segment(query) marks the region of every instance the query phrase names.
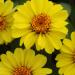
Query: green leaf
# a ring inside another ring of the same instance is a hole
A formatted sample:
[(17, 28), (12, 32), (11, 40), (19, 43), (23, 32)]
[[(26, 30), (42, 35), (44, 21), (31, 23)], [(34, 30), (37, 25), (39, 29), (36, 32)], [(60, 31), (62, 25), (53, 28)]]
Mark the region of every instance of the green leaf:
[(12, 1), (16, 4), (14, 5), (19, 5), (20, 3), (20, 5), (25, 3), (27, 0), (14, 0)]
[(64, 7), (64, 9), (68, 11), (69, 14), (71, 14), (71, 5), (67, 3), (61, 3)]

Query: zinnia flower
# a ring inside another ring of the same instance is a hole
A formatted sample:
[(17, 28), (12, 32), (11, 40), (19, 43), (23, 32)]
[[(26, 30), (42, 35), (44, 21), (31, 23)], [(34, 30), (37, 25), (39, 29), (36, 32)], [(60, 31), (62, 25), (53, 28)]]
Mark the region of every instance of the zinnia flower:
[(17, 11), (14, 15), (14, 24), (12, 28), (13, 28), (12, 35), (14, 38), (18, 38), (21, 37), (20, 42), (20, 46), (21, 44), (22, 46), (23, 42), (26, 48), (30, 48), (35, 44), (37, 50), (40, 50), (45, 49), (47, 53), (52, 53), (54, 50), (54, 48), (58, 50), (59, 50), (62, 44), (61, 41), (61, 39), (63, 39), (67, 33), (68, 29), (67, 31), (66, 25), (69, 23), (65, 20), (68, 18), (68, 12), (65, 10), (64, 10), (62, 5), (53, 3), (53, 2), (46, 0), (30, 0), (32, 1), (28, 1), (23, 5), (18, 6)]
[(67, 39), (64, 39), (63, 44), (64, 44), (61, 49), (61, 53), (57, 55), (56, 59), (57, 61), (57, 62), (56, 66), (61, 69), (59, 69), (59, 74), (62, 75), (75, 75), (75, 32), (72, 32), (71, 36), (71, 40)]
[(1, 56), (0, 69), (0, 75), (44, 75), (51, 74), (52, 70), (48, 68), (43, 68), (47, 61), (46, 57), (44, 55), (40, 54), (35, 55), (35, 52), (34, 51), (29, 49), (30, 50), (24, 49), (24, 50), (20, 48), (16, 48), (14, 52), (14, 55), (12, 52), (8, 51), (7, 50), (6, 54), (2, 54)]
[(13, 2), (10, 0), (6, 0), (4, 3), (4, 0), (0, 0), (0, 44), (6, 43), (6, 44), (12, 41), (11, 30), (11, 26), (13, 23), (13, 18), (12, 13), (13, 15), (12, 11), (13, 13)]

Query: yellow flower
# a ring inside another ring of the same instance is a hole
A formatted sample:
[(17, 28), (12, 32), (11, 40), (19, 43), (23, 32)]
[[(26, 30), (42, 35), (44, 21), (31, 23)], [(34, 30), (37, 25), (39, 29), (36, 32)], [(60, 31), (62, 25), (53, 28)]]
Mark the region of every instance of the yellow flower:
[(14, 10), (12, 10), (13, 6), (13, 2), (10, 0), (6, 0), (4, 3), (4, 0), (0, 0), (0, 44), (6, 43), (6, 44), (10, 42), (11, 42), (12, 38), (11, 33), (11, 26), (13, 23), (12, 11)]
[(63, 39), (67, 33), (68, 29), (67, 31), (66, 25), (69, 23), (65, 20), (68, 18), (68, 12), (65, 10), (64, 10), (62, 5), (53, 3), (53, 2), (46, 0), (30, 0), (32, 1), (28, 1), (23, 5), (18, 6), (17, 10), (18, 10), (14, 15), (14, 25), (12, 26), (13, 30), (12, 32), (12, 36), (15, 38), (21, 37), (20, 42), (20, 46), (21, 44), (22, 46), (23, 42), (26, 48), (31, 48), (35, 43), (35, 45), (37, 49), (38, 50), (45, 49), (47, 53), (52, 53), (54, 50), (54, 48), (58, 50), (59, 50), (62, 44), (61, 41), (61, 39)]
[(1, 55), (0, 70), (0, 75), (44, 75), (51, 74), (52, 70), (48, 68), (41, 68), (46, 64), (47, 60), (46, 57), (44, 55), (40, 54), (35, 55), (35, 52), (34, 51), (29, 49), (30, 50), (24, 49), (24, 50), (20, 48), (16, 48), (14, 52), (14, 54), (9, 51), (6, 52), (6, 55), (4, 54)]
[(57, 55), (56, 60), (58, 61), (56, 65), (59, 69), (60, 67), (59, 72), (59, 74), (64, 75), (75, 75), (75, 32), (72, 32), (71, 36), (71, 40), (68, 39), (64, 39), (63, 44), (64, 44), (61, 49), (61, 53)]

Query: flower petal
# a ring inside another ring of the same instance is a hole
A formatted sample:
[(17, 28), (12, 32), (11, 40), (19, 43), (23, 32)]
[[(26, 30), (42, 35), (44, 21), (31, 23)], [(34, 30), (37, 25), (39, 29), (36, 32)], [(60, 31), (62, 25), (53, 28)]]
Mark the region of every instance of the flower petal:
[(14, 52), (14, 55), (18, 66), (23, 66), (24, 64), (24, 51), (20, 48), (16, 48)]
[(71, 55), (63, 52), (61, 52), (61, 53), (57, 55), (55, 60), (62, 60), (67, 58), (68, 60), (68, 58), (71, 59), (72, 58)]
[(55, 20), (61, 20), (59, 19), (63, 20), (66, 20), (67, 19), (69, 15), (68, 11), (64, 10), (60, 11), (51, 17)]
[(38, 45), (41, 46), (42, 49), (45, 48), (46, 43), (45, 42), (44, 35), (40, 34), (39, 34), (37, 42)]
[(14, 5), (12, 1), (11, 0), (7, 0), (4, 5), (4, 9), (3, 16), (5, 16), (12, 12), (12, 9)]
[[(30, 1), (28, 1), (23, 5), (21, 5), (17, 8), (20, 14), (24, 16), (26, 18), (25, 21), (27, 19), (30, 23), (35, 14), (34, 13), (31, 7), (31, 5)], [(27, 14), (28, 14), (28, 15), (27, 16)]]
[(4, 42), (3, 38), (0, 36), (0, 44), (3, 44)]
[(29, 31), (27, 31), (24, 29), (19, 29), (15, 28), (13, 29), (12, 30), (12, 35), (14, 38), (18, 38), (23, 36), (27, 34)]
[(68, 39), (64, 39), (63, 42), (65, 46), (69, 47), (69, 51), (70, 49), (71, 51), (72, 52), (74, 48), (72, 44), (72, 41)]
[(0, 68), (0, 75), (11, 75), (11, 73), (12, 72), (8, 71), (8, 69), (1, 67)]
[(60, 51), (61, 51), (68, 54), (72, 54), (72, 49), (71, 49), (68, 47), (64, 45), (62, 46)]
[(19, 28), (20, 29), (27, 28), (31, 25), (28, 23), (30, 23), (28, 19), (25, 19), (25, 18), (21, 13), (18, 12), (14, 13), (14, 17), (13, 15), (14, 19), (14, 22), (13, 27)]
[(13, 53), (10, 52), (10, 51), (7, 51), (6, 55), (7, 53), (7, 58), (13, 67), (16, 68), (17, 66), (17, 64), (14, 56)]
[(42, 49), (45, 49), (47, 53), (51, 54), (54, 50), (54, 48), (52, 44), (50, 43), (47, 37), (41, 34), (40, 34), (37, 41), (38, 46)]
[(29, 34), (25, 36), (24, 40), (24, 44), (26, 48), (29, 48), (33, 46), (36, 40), (36, 34), (34, 32), (30, 32)]
[(0, 3), (4, 3), (4, 0), (0, 0)]
[(37, 55), (36, 55), (33, 61), (32, 70), (36, 70), (35, 69), (40, 67), (40, 68), (44, 66), (45, 65), (47, 61), (46, 57), (40, 54), (39, 54)]
[(58, 67), (62, 67), (67, 65), (71, 65), (73, 63), (71, 59), (64, 57), (66, 59), (62, 60), (64, 59), (58, 61), (56, 65)]
[(54, 27), (50, 30), (52, 31), (56, 31), (57, 33), (57, 31), (63, 33), (65, 36), (68, 32), (68, 31), (67, 27), (62, 27), (60, 28)]
[(56, 20), (58, 21), (52, 20), (55, 22), (52, 22), (52, 26), (58, 28), (64, 27), (64, 26), (68, 25), (68, 22), (64, 21), (62, 21)]
[(71, 34), (71, 38), (74, 49), (75, 47), (75, 32), (72, 32)]
[(75, 64), (70, 64), (72, 65), (69, 65), (66, 69), (64, 73), (64, 75), (75, 75)]
[(25, 60), (25, 66), (27, 66), (27, 68), (31, 68), (32, 66), (35, 55), (35, 52), (32, 50), (28, 50), (26, 51)]
[[(11, 29), (9, 29), (7, 30), (2, 32), (1, 35), (6, 44), (12, 41), (13, 39), (11, 35)], [(9, 37), (6, 37), (7, 36)]]
[(31, 0), (31, 6), (33, 10), (35, 13), (35, 14), (40, 13), (42, 13), (44, 6), (44, 4), (49, 0), (38, 0), (40, 1), (36, 0)]
[[(0, 3), (0, 14), (1, 16), (4, 10), (4, 4)], [(1, 1), (3, 0), (0, 0)]]
[(13, 67), (7, 58), (8, 57), (4, 54), (1, 55), (1, 60), (4, 65), (5, 66), (9, 69), (13, 70)]
[(50, 42), (51, 42), (55, 49), (56, 48), (58, 50), (61, 48), (62, 44), (61, 40), (56, 37), (51, 33), (48, 35), (47, 36), (48, 38)]
[(45, 75), (53, 73), (52, 72), (52, 70), (48, 68), (40, 68), (36, 69), (33, 73), (35, 75)]
[(58, 11), (62, 11), (63, 7), (62, 5), (58, 4), (54, 4), (50, 9), (48, 12), (48, 13), (51, 17), (56, 14), (60, 12)]

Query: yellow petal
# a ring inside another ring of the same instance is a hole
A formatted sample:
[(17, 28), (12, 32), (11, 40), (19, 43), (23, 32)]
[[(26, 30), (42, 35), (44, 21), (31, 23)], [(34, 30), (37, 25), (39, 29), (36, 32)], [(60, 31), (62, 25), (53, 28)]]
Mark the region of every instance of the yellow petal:
[(71, 59), (72, 58), (71, 54), (67, 54), (67, 53), (62, 52), (56, 56), (55, 60), (60, 60), (67, 59)]
[(68, 39), (64, 39), (63, 41), (64, 45), (70, 48), (70, 50), (73, 50), (74, 49), (72, 43), (72, 41)]
[(50, 42), (51, 42), (55, 49), (56, 48), (58, 50), (61, 48), (62, 44), (61, 40), (56, 37), (51, 33), (48, 35), (47, 36), (48, 38)]
[(31, 7), (31, 5), (30, 1), (27, 1), (24, 5), (20, 5), (17, 9), (18, 9), (19, 13), (21, 13), (21, 15), (23, 15), (26, 19), (25, 18), (26, 22), (28, 19), (28, 22), (32, 22), (31, 21), (35, 14), (34, 13)]
[(25, 18), (21, 13), (18, 12), (14, 13), (14, 17), (13, 15), (14, 19), (14, 22), (13, 27), (20, 28), (20, 29), (23, 28), (27, 28), (31, 25), (28, 23), (30, 23), (28, 19), (26, 18), (25, 20)]
[(50, 15), (52, 14), (53, 13), (48, 11), (50, 11), (49, 8), (50, 10), (53, 6), (55, 4), (51, 1), (48, 1), (46, 0), (44, 6), (45, 6), (43, 10), (43, 12), (48, 13), (46, 14)]
[(33, 73), (35, 75), (41, 75), (39, 74), (44, 75), (51, 74), (52, 72), (52, 70), (48, 68), (40, 68), (36, 69)]
[(71, 34), (71, 38), (74, 49), (75, 47), (75, 32), (72, 32)]
[(66, 20), (67, 19), (69, 15), (68, 11), (64, 10), (62, 10), (60, 11), (51, 17), (55, 20)]
[[(5, 68), (4, 64), (2, 62), (0, 62), (0, 68)], [(1, 58), (1, 57), (0, 57)], [(2, 59), (1, 59), (2, 60)]]
[(12, 72), (8, 71), (9, 70), (3, 67), (1, 68), (0, 69), (0, 75), (11, 75), (11, 73)]
[(49, 42), (48, 38), (41, 34), (40, 34), (37, 41), (38, 46), (42, 47), (41, 48), (41, 49), (45, 49), (47, 53), (51, 54), (54, 50), (54, 49), (53, 45)]
[(11, 27), (13, 23), (14, 19), (12, 13), (10, 14), (6, 16), (5, 15), (5, 20), (9, 23), (8, 26)]
[[(21, 37), (20, 41), (20, 45), (21, 47), (24, 42), (25, 38), (25, 36), (26, 36), (30, 33), (32, 32), (29, 30), (27, 31), (24, 29), (26, 31), (22, 32), (25, 34)], [(16, 36), (15, 34), (14, 38)], [(22, 30), (23, 30), (23, 29), (22, 28)]]
[(10, 52), (10, 51), (7, 51), (6, 55), (7, 53), (7, 58), (9, 62), (10, 62), (12, 66), (16, 68), (17, 66), (17, 64), (14, 56), (13, 53)]
[(31, 68), (32, 66), (35, 55), (35, 52), (33, 50), (29, 49), (26, 51), (25, 60), (25, 66), (27, 66), (27, 68)]
[(29, 31), (27, 31), (24, 29), (19, 29), (15, 28), (13, 29), (12, 30), (12, 35), (14, 38), (18, 38), (23, 36), (27, 34)]
[(73, 63), (71, 59), (63, 57), (66, 59), (59, 60), (56, 65), (58, 67), (62, 67), (67, 65), (71, 65)]
[(64, 75), (75, 75), (75, 64), (71, 64), (70, 66), (69, 64), (64, 73)]
[(4, 42), (3, 38), (0, 36), (0, 44), (3, 44)]
[(61, 67), (69, 65), (73, 63), (72, 58), (73, 57), (69, 54), (63, 53), (59, 54), (56, 56), (57, 63), (56, 66), (59, 67)]
[(34, 70), (38, 68), (39, 68), (43, 67), (46, 63), (47, 61), (46, 57), (40, 54), (39, 54), (37, 55), (36, 55), (33, 61), (33, 64), (31, 69)]
[[(11, 29), (6, 30), (8, 31), (3, 31), (1, 35), (6, 44), (12, 41), (13, 37), (12, 39), (11, 33)], [(7, 36), (9, 37), (6, 37)]]
[(17, 62), (18, 66), (24, 65), (24, 51), (20, 48), (16, 48), (14, 52), (14, 55)]
[(1, 57), (2, 62), (4, 65), (5, 66), (9, 69), (13, 70), (13, 67), (7, 58), (8, 57), (4, 54), (2, 54)]
[(49, 0), (38, 0), (40, 1), (36, 0), (31, 0), (31, 6), (33, 10), (35, 13), (35, 14), (42, 13), (42, 12), (44, 8), (44, 4)]
[(54, 4), (50, 9), (48, 12), (49, 15), (52, 16), (56, 14), (57, 12), (58, 14), (60, 10), (61, 11), (63, 8), (63, 6), (59, 4)]
[[(0, 14), (1, 16), (4, 10), (4, 6), (1, 2), (0, 5)], [(3, 0), (0, 0), (1, 1)]]
[(68, 65), (63, 67), (62, 66), (59, 70), (59, 72), (58, 70), (59, 75), (63, 75), (66, 69), (66, 67), (68, 67)]
[(24, 44), (26, 48), (29, 48), (33, 46), (36, 40), (36, 34), (34, 32), (30, 32), (29, 34), (25, 36), (24, 40)]
[(59, 39), (64, 39), (65, 38), (65, 34), (58, 31), (51, 31), (51, 35), (52, 34)]
[(38, 45), (38, 41), (36, 41), (35, 46), (36, 44), (36, 49), (39, 51), (42, 49), (41, 46)]
[(0, 3), (4, 3), (4, 0), (0, 0)]
[(4, 9), (3, 16), (5, 16), (11, 13), (12, 11), (12, 9), (14, 5), (12, 1), (11, 0), (7, 0), (4, 5)]
[(24, 42), (24, 38), (26, 38), (24, 36), (20, 38), (20, 46), (22, 46)]
[(44, 37), (45, 41), (44, 42), (46, 43), (45, 47), (45, 51), (50, 54), (52, 54), (53, 51), (54, 53), (54, 48), (52, 44), (47, 37)]
[(61, 51), (68, 54), (72, 54), (72, 50), (68, 47), (64, 45), (62, 46), (60, 51)]
[(63, 33), (65, 36), (68, 32), (68, 28), (67, 27), (63, 27), (59, 28), (54, 27), (50, 30), (55, 31), (57, 31)]
[(55, 22), (52, 22), (52, 26), (58, 28), (64, 27), (64, 26), (68, 25), (68, 22), (64, 21), (60, 21), (58, 20), (56, 21), (52, 20)]
[(63, 75), (75, 75), (75, 71), (73, 70), (75, 70), (74, 65), (75, 67), (75, 64), (70, 64), (72, 65), (68, 65), (60, 68), (59, 70), (59, 74), (61, 75), (65, 74)]
[(46, 43), (45, 42), (44, 35), (40, 34), (39, 34), (37, 42), (38, 45), (41, 46), (42, 49), (45, 48)]
[(54, 52), (54, 48), (49, 46), (50, 47), (46, 47), (45, 50), (48, 54), (52, 54)]

